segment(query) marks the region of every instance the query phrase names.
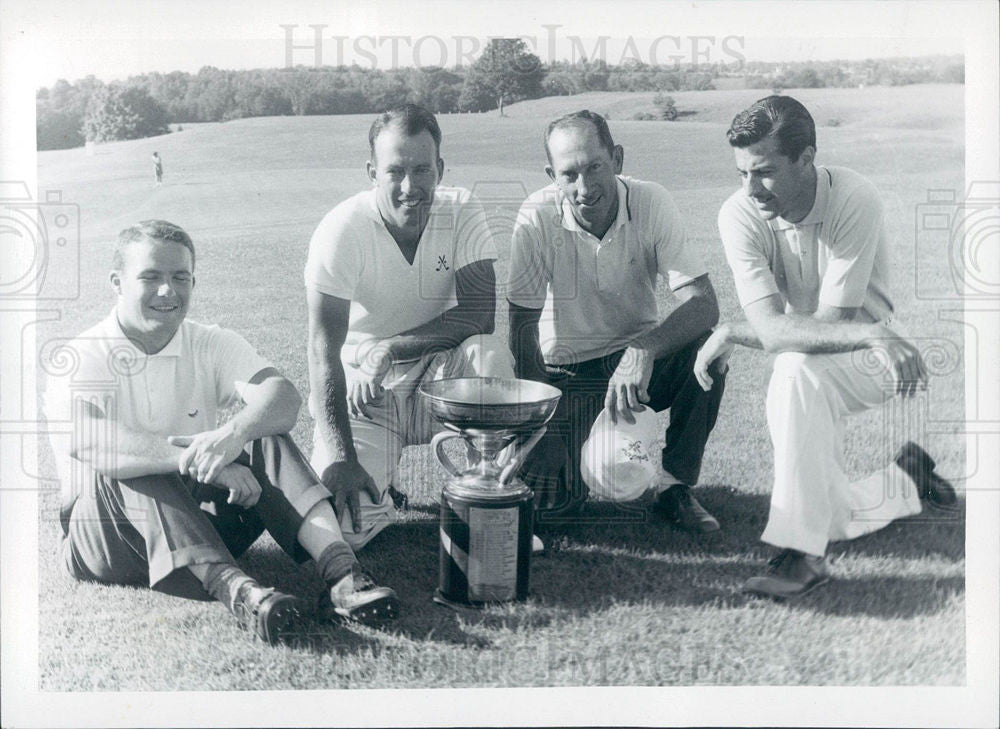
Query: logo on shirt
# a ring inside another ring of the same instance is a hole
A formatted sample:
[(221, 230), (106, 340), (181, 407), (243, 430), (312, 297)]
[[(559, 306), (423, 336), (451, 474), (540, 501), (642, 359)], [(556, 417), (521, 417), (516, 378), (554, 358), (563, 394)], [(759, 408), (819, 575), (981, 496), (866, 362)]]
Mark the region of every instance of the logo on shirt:
[(195, 408), (192, 412), (188, 412), (187, 415), (192, 418), (197, 416), (199, 409)]
[(449, 267), (446, 260), (446, 256), (442, 254), (438, 256), (437, 261), (436, 271), (449, 270)]

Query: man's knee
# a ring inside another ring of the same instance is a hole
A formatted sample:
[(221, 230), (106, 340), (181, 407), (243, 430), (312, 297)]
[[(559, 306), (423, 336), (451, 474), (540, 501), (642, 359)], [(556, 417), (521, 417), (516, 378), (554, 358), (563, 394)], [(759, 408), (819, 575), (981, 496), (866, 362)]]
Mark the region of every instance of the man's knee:
[(831, 382), (824, 369), (819, 358), (823, 356), (797, 352), (786, 352), (777, 355), (774, 360), (772, 373), (767, 396), (769, 407), (785, 408), (817, 399), (825, 398), (832, 394)]
[(459, 349), (464, 357), (469, 376), (482, 376), (513, 377), (513, 356), (508, 347), (501, 338), (494, 335), (481, 334), (472, 336), (466, 339), (459, 345)]

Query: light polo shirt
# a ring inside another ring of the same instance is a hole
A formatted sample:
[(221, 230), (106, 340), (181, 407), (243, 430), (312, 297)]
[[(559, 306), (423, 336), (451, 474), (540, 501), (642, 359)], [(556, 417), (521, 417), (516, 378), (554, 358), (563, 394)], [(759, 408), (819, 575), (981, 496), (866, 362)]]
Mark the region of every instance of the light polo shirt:
[(655, 294), (657, 274), (664, 276), (673, 291), (708, 272), (700, 255), (690, 246), (676, 205), (667, 190), (658, 184), (623, 176), (617, 178), (618, 215), (601, 240), (581, 228), (574, 217), (570, 205), (554, 184), (532, 194), (521, 206), (514, 228), (507, 290), (509, 302), (525, 308), (542, 309), (539, 325), (540, 346), (546, 363), (569, 364), (602, 357), (628, 346), (630, 342), (658, 324), (659, 318)]
[(107, 318), (52, 352), (44, 403), (60, 478), (65, 487), (91, 483), (93, 474), (89, 467), (70, 456), (73, 438), (79, 436), (80, 423), (73, 420), (74, 401), (82, 399), (93, 404), (112, 422), (119, 422), (131, 429), (158, 435), (188, 435), (216, 428), (218, 412), (239, 402), (244, 388), (253, 376), (271, 365), (241, 336), (230, 330), (185, 320), (168, 344), (159, 352), (147, 356), (122, 333), (114, 309)]
[(496, 247), (483, 207), (469, 191), (462, 188), (438, 187), (412, 264), (408, 263), (387, 228), (377, 208), (374, 188), (357, 194), (339, 204), (323, 218), (312, 237), (304, 273), (306, 286), (327, 295), (350, 300), (349, 329), (340, 355), (345, 365), (354, 365), (357, 345), (369, 339), (390, 337), (430, 321), (456, 305), (455, 275), (457, 270), (477, 261), (497, 259)]
[(768, 221), (762, 218), (753, 202), (740, 189), (723, 204), (718, 217), (718, 227), (742, 307), (776, 293), (782, 295), (787, 313), (812, 314), (820, 303), (843, 308), (860, 307), (873, 322), (886, 322), (892, 317), (893, 306), (888, 289), (888, 245), (884, 227), (882, 205), (875, 187), (862, 176), (846, 168), (817, 166), (816, 195), (812, 209), (802, 221), (793, 224), (779, 217)]

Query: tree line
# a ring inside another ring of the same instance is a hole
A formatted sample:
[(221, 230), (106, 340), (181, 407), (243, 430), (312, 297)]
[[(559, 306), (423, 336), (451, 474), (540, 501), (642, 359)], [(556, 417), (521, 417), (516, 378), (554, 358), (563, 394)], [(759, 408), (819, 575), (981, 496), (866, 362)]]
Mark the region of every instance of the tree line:
[(147, 73), (107, 84), (91, 75), (72, 84), (63, 79), (36, 92), (37, 148), (42, 150), (78, 147), (86, 141), (102, 142), (167, 134), (170, 124), (225, 121), (247, 117), (376, 113), (405, 102), (420, 103), (437, 113), (503, 111), (504, 105), (524, 99), (598, 91), (665, 92), (712, 89), (718, 76), (743, 76), (746, 86), (784, 88), (912, 83), (932, 81), (963, 82), (961, 59), (920, 64), (913, 60), (779, 64), (746, 63), (731, 68), (722, 64), (680, 67), (651, 66), (635, 61), (613, 67), (600, 59), (544, 64), (519, 39), (494, 39), (469, 67), (370, 69), (354, 66), (235, 70), (205, 67), (196, 72)]

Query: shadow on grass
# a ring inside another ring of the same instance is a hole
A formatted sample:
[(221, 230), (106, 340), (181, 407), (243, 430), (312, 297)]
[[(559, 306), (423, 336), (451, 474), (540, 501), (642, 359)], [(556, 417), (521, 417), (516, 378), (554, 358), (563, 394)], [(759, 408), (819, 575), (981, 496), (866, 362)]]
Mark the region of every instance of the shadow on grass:
[[(383, 630), (419, 641), (476, 647), (492, 645), (479, 629), (537, 627), (621, 605), (642, 605), (667, 608), (701, 606), (736, 608), (757, 600), (739, 592), (743, 581), (764, 569), (773, 549), (758, 542), (766, 521), (769, 495), (741, 493), (727, 486), (698, 487), (697, 498), (720, 519), (723, 529), (714, 535), (695, 537), (669, 525), (645, 502), (622, 505), (590, 502), (575, 519), (539, 524), (537, 531), (550, 547), (547, 555), (533, 558), (529, 602), (478, 610), (452, 610), (434, 604), (431, 599), (438, 580), (438, 515), (436, 506), (417, 505), (400, 514), (401, 521), (378, 536), (359, 555), (381, 583), (394, 587), (401, 601), (401, 617)], [(936, 613), (954, 594), (964, 591), (964, 577), (896, 576), (861, 578), (835, 576), (832, 583), (791, 604), (800, 609), (845, 616), (909, 617)], [(869, 536), (831, 546), (832, 557), (962, 560), (964, 553), (964, 521), (961, 514), (949, 516), (925, 515), (896, 523)], [(280, 588), (317, 595), (322, 586), (308, 568), (289, 571), (279, 555), (255, 552), (252, 570)], [(315, 652), (359, 651), (371, 645), (368, 630), (346, 641), (344, 628), (319, 626), (308, 647)]]
[(941, 610), (955, 595), (965, 593), (965, 576), (941, 577), (915, 576), (911, 577), (890, 576), (858, 578), (839, 578), (835, 576), (831, 582), (793, 603), (797, 608), (833, 616), (852, 617), (863, 615), (880, 618), (911, 618), (935, 613)]

